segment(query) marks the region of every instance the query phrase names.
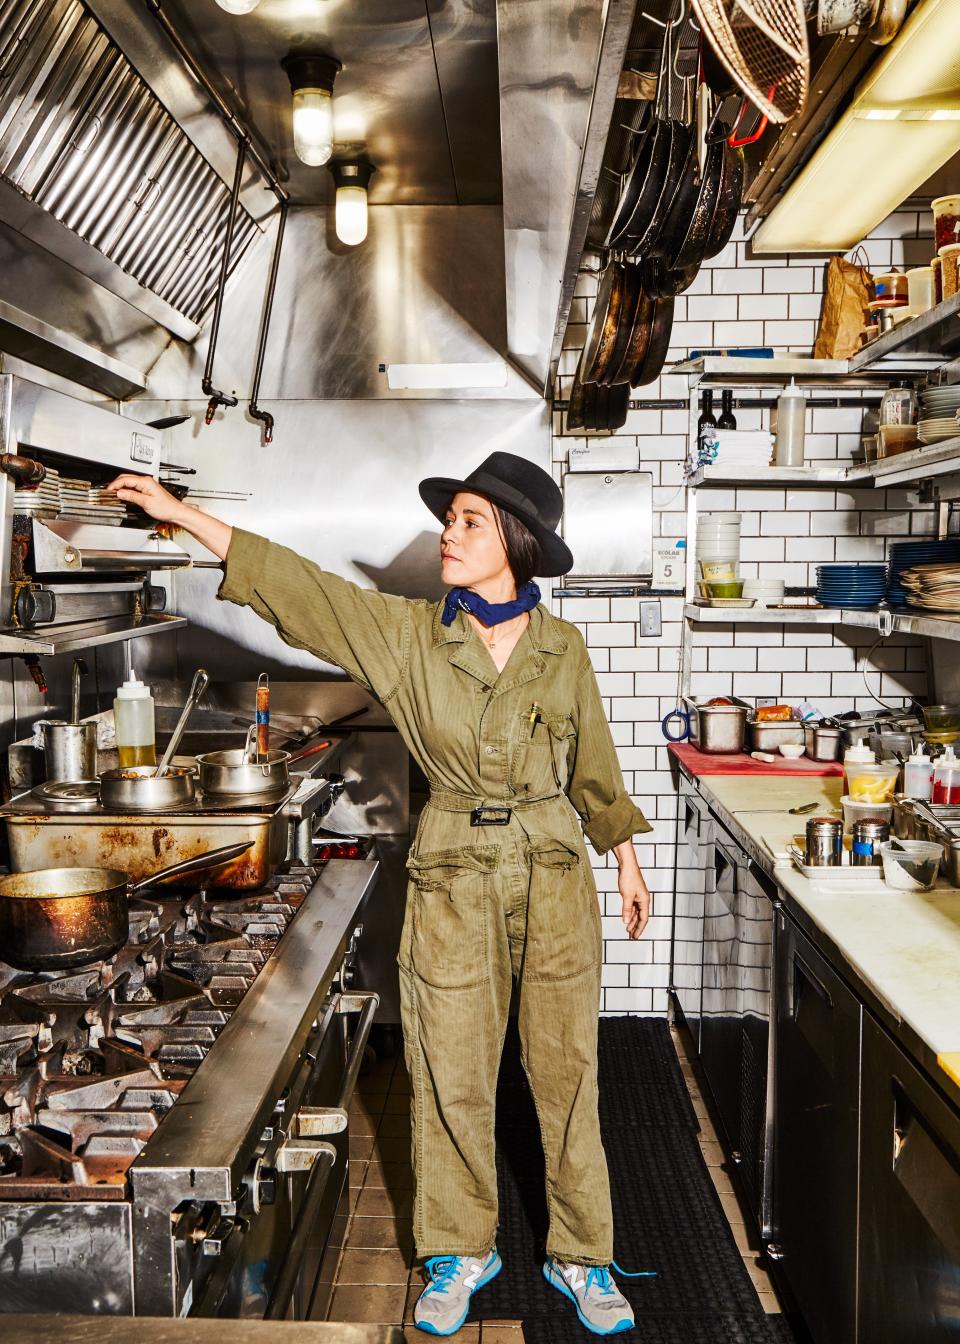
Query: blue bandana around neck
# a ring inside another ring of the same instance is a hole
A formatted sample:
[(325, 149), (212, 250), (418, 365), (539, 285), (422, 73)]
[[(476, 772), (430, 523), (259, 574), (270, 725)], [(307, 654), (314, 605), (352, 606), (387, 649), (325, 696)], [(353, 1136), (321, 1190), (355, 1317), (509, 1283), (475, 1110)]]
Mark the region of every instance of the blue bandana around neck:
[(451, 589), (447, 594), (441, 619), (444, 626), (450, 626), (456, 617), (457, 611), (461, 609), (471, 614), (488, 626), (497, 625), (532, 609), (540, 602), (541, 593), (537, 583), (530, 581), (520, 587), (516, 599), (502, 603), (490, 603), (472, 590), (460, 587)]

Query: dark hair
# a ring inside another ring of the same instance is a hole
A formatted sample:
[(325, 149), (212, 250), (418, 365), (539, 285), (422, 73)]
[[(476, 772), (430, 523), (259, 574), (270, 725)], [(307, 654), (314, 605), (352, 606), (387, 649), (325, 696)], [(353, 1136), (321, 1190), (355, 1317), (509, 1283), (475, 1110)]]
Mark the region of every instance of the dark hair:
[(518, 589), (531, 580), (539, 572), (542, 559), (540, 544), (525, 524), (513, 514), (494, 504), (495, 512), (498, 518), (508, 562)]

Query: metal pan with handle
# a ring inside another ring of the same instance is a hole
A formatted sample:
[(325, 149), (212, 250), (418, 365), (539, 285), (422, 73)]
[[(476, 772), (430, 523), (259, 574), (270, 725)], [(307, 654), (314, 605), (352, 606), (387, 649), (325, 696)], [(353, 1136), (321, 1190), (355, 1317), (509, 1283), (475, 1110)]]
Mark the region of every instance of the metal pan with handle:
[(601, 275), (596, 299), (583, 351), (581, 363), (583, 382), (595, 382), (598, 376), (604, 373), (609, 363), (616, 343), (622, 305), (626, 294), (626, 270), (622, 263), (611, 262), (605, 268)]
[(710, 238), (710, 228), (716, 208), (722, 177), (724, 153), (723, 142), (715, 138), (708, 143), (703, 171), (697, 181), (697, 154), (696, 143), (692, 144), (685, 169), (687, 180), (676, 196), (658, 239), (655, 251), (673, 270), (701, 264)]
[(129, 935), (129, 898), (169, 878), (221, 866), (243, 855), (251, 846), (251, 840), (216, 849), (167, 867), (133, 884), (121, 870), (101, 868), (53, 868), (15, 873), (0, 877), (0, 958), (18, 969), (49, 971), (83, 966), (110, 957), (126, 943)]
[(209, 684), (209, 676), (203, 668), (195, 674), (188, 697), (160, 763), (155, 769), (149, 766), (121, 767), (100, 774), (100, 802), (105, 809), (112, 812), (160, 812), (183, 806), (193, 800), (195, 793), (195, 773), (191, 768), (171, 765), (193, 711)]

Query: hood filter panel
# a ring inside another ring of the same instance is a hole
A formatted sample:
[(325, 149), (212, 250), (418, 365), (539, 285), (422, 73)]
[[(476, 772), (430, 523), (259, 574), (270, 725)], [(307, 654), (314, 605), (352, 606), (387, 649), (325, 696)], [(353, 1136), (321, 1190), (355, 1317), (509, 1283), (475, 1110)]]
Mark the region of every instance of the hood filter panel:
[[(79, 0), (0, 0), (0, 175), (192, 322), (199, 322), (214, 296), (227, 221), (229, 189)], [(238, 211), (231, 256), (231, 272), (257, 232), (256, 223), (242, 207)]]

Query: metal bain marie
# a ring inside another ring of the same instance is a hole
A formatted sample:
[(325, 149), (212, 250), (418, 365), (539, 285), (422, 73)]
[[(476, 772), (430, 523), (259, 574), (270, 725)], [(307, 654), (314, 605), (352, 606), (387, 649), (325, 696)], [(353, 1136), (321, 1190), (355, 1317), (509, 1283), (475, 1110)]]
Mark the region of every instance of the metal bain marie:
[[(267, 807), (234, 811), (205, 809), (196, 803), (178, 813), (110, 815), (100, 811), (78, 814), (47, 813), (38, 807), (36, 799), (24, 794), (3, 808), (12, 871), (65, 867), (118, 868), (135, 882), (154, 873), (160, 868), (225, 845), (251, 840), (251, 848), (241, 857), (216, 872), (216, 887), (241, 891), (253, 890), (266, 883), (286, 855), (287, 822), (282, 805), (288, 796)], [(178, 886), (199, 888), (210, 884), (209, 874), (200, 873), (191, 878), (178, 880)]]

